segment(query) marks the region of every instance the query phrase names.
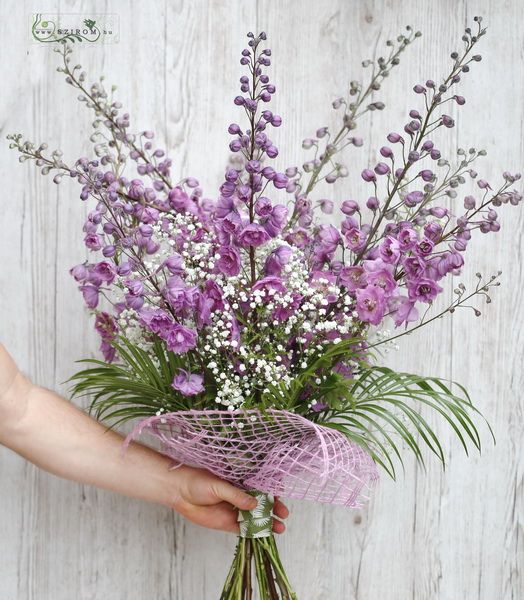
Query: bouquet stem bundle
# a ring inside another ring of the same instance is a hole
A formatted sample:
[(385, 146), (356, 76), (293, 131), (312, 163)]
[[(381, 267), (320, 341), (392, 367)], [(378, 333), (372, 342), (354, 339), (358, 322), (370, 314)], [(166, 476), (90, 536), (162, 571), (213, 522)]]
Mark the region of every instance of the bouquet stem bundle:
[(286, 575), (284, 568), (281, 562), (277, 546), (271, 530), (273, 518), (271, 514), (273, 500), (270, 495), (257, 492), (251, 492), (259, 501), (257, 508), (251, 511), (240, 511), (239, 515), (240, 525), (240, 535), (238, 540), (234, 559), (231, 566), (221, 595), (219, 600), (251, 600), (253, 596), (253, 575), (255, 575), (259, 593), (260, 600), (296, 600), (297, 598)]

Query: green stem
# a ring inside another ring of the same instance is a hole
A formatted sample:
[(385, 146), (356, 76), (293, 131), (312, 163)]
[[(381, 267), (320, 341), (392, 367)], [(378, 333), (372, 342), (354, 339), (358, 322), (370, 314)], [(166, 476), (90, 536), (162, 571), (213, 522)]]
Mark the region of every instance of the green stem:
[(272, 518), (269, 524), (261, 516), (261, 512), (271, 515), (272, 499), (266, 495), (255, 491), (249, 492), (259, 499), (259, 505), (255, 514), (251, 511), (241, 511), (241, 534), (238, 539), (235, 556), (224, 585), (220, 600), (253, 600), (253, 576), (252, 572), (253, 564), (259, 593), (261, 600), (297, 600), (280, 559), (278, 550), (272, 530)]

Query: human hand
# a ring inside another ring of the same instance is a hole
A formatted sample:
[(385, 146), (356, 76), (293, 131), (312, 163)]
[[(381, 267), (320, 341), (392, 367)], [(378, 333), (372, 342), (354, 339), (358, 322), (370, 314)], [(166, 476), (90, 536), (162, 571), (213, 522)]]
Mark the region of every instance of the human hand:
[[(248, 510), (256, 507), (257, 503), (256, 499), (240, 489), (205, 470), (186, 466), (181, 466), (174, 471), (177, 475), (177, 490), (171, 504), (172, 508), (194, 523), (206, 527), (235, 533), (239, 533), (239, 526), (237, 521), (238, 509)], [(275, 516), (281, 519), (287, 518), (289, 514), (287, 507), (276, 497), (273, 512)], [(285, 524), (274, 518), (273, 525), (273, 533), (283, 533), (285, 529)]]

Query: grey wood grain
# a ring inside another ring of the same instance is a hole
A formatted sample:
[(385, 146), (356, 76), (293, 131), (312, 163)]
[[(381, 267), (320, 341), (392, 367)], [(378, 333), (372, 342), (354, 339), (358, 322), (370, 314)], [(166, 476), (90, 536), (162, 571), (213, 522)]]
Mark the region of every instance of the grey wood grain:
[[(283, 116), (283, 125), (273, 136), (281, 151), (277, 164), (284, 169), (307, 158), (300, 142), (322, 125), (334, 126), (338, 115), (329, 107), (332, 100), (346, 91), (349, 80), (362, 77), (361, 59), (378, 56), (387, 39), (398, 34), (407, 23), (423, 31), (423, 37), (403, 55), (401, 63), (377, 95), (388, 107), (363, 119), (360, 129), (365, 145), (346, 154), (351, 177), (333, 188), (319, 188), (318, 197), (329, 194), (336, 200), (366, 198), (358, 173), (374, 159), (389, 130), (401, 129), (409, 109), (417, 106), (412, 84), (444, 75), (449, 55), (473, 14), (482, 14), (489, 27), (481, 52), (484, 58), (462, 82), (465, 107), (450, 107), (458, 126), (437, 142), (450, 155), (457, 145), (483, 147), (489, 151), (478, 171), (494, 182), (504, 169), (523, 169), (524, 28), (519, 0), (469, 2), (306, 0), (238, 0), (112, 3), (44, 0), (37, 8), (43, 11), (119, 13), (121, 33), (118, 45), (77, 45), (75, 55), (93, 77), (101, 73), (118, 86), (117, 96), (130, 111), (135, 128), (156, 130), (159, 145), (168, 149), (174, 161), (174, 179), (190, 175), (200, 178), (206, 195), (213, 197), (227, 160), (227, 125), (239, 116), (232, 103), (241, 69), (237, 59), (248, 30), (267, 30), (274, 59), (269, 75), (277, 87), (272, 109)], [(396, 483), (384, 476), (368, 508), (359, 511), (293, 502), (288, 533), (279, 540), (283, 557), (301, 600), (515, 600), (524, 598), (524, 414), (522, 360), (524, 301), (522, 210), (507, 208), (499, 235), (477, 236), (468, 251), (469, 267), (459, 279), (473, 286), (475, 270), (487, 274), (503, 268), (502, 284), (479, 320), (466, 310), (433, 324), (422, 334), (404, 338), (399, 351), (383, 359), (396, 368), (453, 378), (464, 384), (493, 428), (498, 442), (494, 447), (485, 428), (483, 455), (466, 457), (449, 431), (440, 423), (449, 463), (445, 473), (428, 454), (425, 472), (409, 457)], [(0, 447), (0, 599), (11, 600), (125, 599), (214, 600), (225, 575), (235, 542), (229, 535), (199, 529), (167, 510), (53, 478)], [(0, 338), (35, 381), (66, 394), (63, 382), (75, 371), (74, 359), (97, 353), (97, 341), (67, 269), (85, 258), (80, 232), (87, 207), (79, 201), (73, 182), (57, 187), (24, 164), (2, 143), (0, 149), (3, 188), (0, 284)], [(89, 151), (90, 117), (55, 70), (57, 56), (46, 47), (27, 43), (27, 15), (36, 8), (29, 3), (7, 0), (1, 3), (1, 68), (0, 134), (17, 131), (61, 149), (72, 159)]]

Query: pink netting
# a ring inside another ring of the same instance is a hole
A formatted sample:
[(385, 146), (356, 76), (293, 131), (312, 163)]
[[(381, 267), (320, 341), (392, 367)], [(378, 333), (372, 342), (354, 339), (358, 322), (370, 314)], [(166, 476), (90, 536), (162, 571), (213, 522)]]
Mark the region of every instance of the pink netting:
[(257, 410), (217, 411), (199, 411), (194, 410), (169, 413), (149, 418), (139, 423), (126, 440), (126, 444), (145, 429), (161, 441), (164, 453), (178, 462), (206, 469), (238, 486), (284, 497), (306, 499), (355, 507), (361, 506), (368, 500), (371, 489), (378, 477), (376, 465), (369, 455), (359, 446), (349, 441), (341, 432), (314, 423), (299, 415), (285, 411), (270, 410), (263, 414)]

